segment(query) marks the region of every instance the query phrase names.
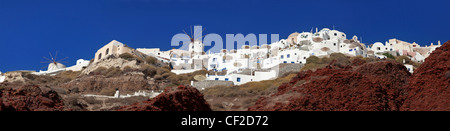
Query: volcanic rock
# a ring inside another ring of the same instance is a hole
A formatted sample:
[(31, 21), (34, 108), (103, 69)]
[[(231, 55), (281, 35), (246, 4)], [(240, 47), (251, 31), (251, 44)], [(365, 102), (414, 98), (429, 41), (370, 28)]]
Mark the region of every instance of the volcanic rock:
[(407, 83), (407, 80), (410, 75), (405, 66), (397, 62), (385, 61), (377, 62), (364, 63), (360, 66), (347, 66), (344, 68), (336, 68), (331, 65), (324, 68), (318, 69), (314, 72), (310, 70), (301, 72), (288, 83), (279, 86), (278, 92), (269, 97), (263, 97), (258, 100), (254, 106), (249, 107), (249, 111), (392, 111), (399, 110), (404, 100), (401, 97), (406, 91), (404, 87)]
[(42, 89), (37, 86), (26, 86), (15, 89), (8, 87), (0, 89), (0, 111), (59, 111), (64, 110), (64, 105), (61, 98), (54, 90), (46, 89)]
[(422, 111), (450, 111), (450, 89), (449, 91), (450, 83), (450, 41), (448, 41), (445, 43), (430, 54), (430, 56), (426, 58), (424, 63), (417, 69), (415, 71), (413, 75), (410, 79), (408, 84), (406, 87), (408, 90), (408, 94), (405, 99), (406, 100), (401, 109), (403, 110)]
[(202, 94), (198, 90), (193, 87), (189, 86), (179, 86), (175, 88), (167, 87), (164, 92), (154, 98), (148, 100), (141, 103), (135, 103), (128, 106), (121, 107), (118, 111), (211, 111), (209, 104), (205, 100)]

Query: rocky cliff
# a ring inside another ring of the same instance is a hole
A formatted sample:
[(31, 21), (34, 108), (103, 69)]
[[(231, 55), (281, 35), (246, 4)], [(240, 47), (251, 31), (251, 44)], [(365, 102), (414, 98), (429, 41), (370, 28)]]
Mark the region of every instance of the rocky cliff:
[(441, 47), (437, 48), (411, 76), (403, 65), (399, 63), (391, 61), (371, 62), (369, 63), (356, 59), (352, 62), (352, 66), (336, 68), (331, 64), (325, 68), (318, 69), (314, 72), (310, 70), (298, 73), (290, 82), (279, 86), (277, 93), (268, 97), (264, 97), (259, 99), (254, 106), (249, 107), (249, 111), (274, 111), (285, 110), (290, 111), (294, 110), (311, 111), (418, 111), (431, 111), (435, 110), (442, 111), (446, 111), (450, 110), (450, 104), (449, 100), (450, 92), (449, 88), (450, 82), (450, 42), (446, 42)]
[(8, 88), (10, 87), (0, 89), (0, 111), (59, 111), (64, 110), (64, 105), (60, 96), (54, 91), (47, 88), (41, 88), (37, 86), (25, 86), (18, 88)]
[(405, 93), (404, 87), (410, 74), (402, 64), (388, 61), (376, 62), (366, 63), (360, 66), (347, 66), (343, 68), (335, 68), (330, 65), (325, 68), (318, 69), (314, 72), (310, 70), (301, 72), (289, 82), (280, 86), (277, 93), (267, 98), (260, 98), (255, 105), (248, 109), (252, 111), (294, 111), (298, 110), (307, 111), (388, 111), (399, 110), (400, 106), (403, 101), (400, 96)]
[(152, 99), (139, 103), (132, 104), (128, 106), (121, 107), (118, 111), (211, 111), (209, 104), (205, 100), (202, 94), (198, 90), (193, 87), (187, 86), (177, 86), (179, 87), (166, 88), (164, 92), (156, 97)]
[(128, 73), (128, 74), (110, 77), (106, 77), (102, 75), (98, 75), (86, 76), (78, 78), (66, 83), (62, 84), (57, 87), (61, 88), (66, 89), (73, 92), (73, 91), (87, 93), (94, 93), (94, 94), (102, 92), (102, 90), (110, 90), (114, 91), (116, 88), (123, 92), (134, 92), (140, 90), (149, 90), (156, 89), (161, 85), (149, 79), (145, 78), (144, 74), (140, 73)]
[(410, 79), (408, 85), (405, 87), (408, 89), (408, 93), (405, 97), (406, 101), (402, 107), (402, 110), (424, 111), (449, 111), (450, 109), (450, 70), (450, 41), (448, 41), (431, 53), (429, 57), (426, 58), (424, 63), (416, 70), (413, 75)]

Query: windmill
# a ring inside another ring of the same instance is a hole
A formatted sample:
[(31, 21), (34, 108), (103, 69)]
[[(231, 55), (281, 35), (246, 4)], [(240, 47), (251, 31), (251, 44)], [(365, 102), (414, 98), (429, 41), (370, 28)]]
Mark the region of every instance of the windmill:
[(57, 57), (58, 53), (56, 50), (55, 57), (53, 57), (53, 56), (49, 51), (50, 58), (52, 59), (50, 59), (46, 57), (42, 57), (47, 60), (49, 61), (44, 61), (40, 63), (49, 63), (49, 65), (41, 68), (42, 69), (48, 66), (47, 71), (55, 71), (57, 70), (66, 68), (66, 66), (60, 63), (68, 63), (62, 60), (64, 60), (68, 58), (69, 57), (66, 57), (60, 60), (57, 60)]
[[(200, 26), (199, 27), (201, 28), (196, 27), (195, 26), (193, 31), (192, 27), (191, 25), (190, 30), (191, 30), (189, 35), (184, 29), (183, 31), (189, 38), (190, 41), (189, 45), (188, 50), (191, 54), (191, 58), (193, 58), (194, 54), (204, 54), (204, 46), (202, 42), (202, 38), (207, 35), (202, 35), (202, 33), (207, 29)], [(192, 62), (191, 66), (193, 70), (194, 66), (195, 62)], [(201, 64), (202, 68), (204, 67), (203, 62), (203, 58)], [(195, 37), (199, 35), (201, 36), (199, 37)], [(197, 31), (200, 30), (202, 31)]]
[[(201, 41), (204, 36), (207, 36), (205, 35), (201, 36), (200, 38), (196, 38), (195, 36), (200, 35), (207, 29), (205, 28), (201, 29), (201, 31), (197, 33), (196, 32), (195, 27), (193, 31), (192, 29), (192, 26), (190, 26), (190, 34), (188, 34), (184, 29), (183, 31), (189, 38), (190, 42), (192, 43), (197, 40), (200, 40)], [(201, 25), (200, 28), (202, 28)], [(195, 33), (197, 34), (194, 34)]]

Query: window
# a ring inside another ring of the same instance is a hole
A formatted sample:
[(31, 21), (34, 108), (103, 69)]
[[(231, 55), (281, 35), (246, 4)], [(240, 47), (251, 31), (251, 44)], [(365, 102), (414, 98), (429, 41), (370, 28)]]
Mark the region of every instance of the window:
[(294, 54), (297, 55), (297, 53)]
[(211, 61), (216, 62), (217, 58), (213, 58), (213, 60)]
[(228, 81), (230, 79), (226, 78), (225, 77), (225, 81)]
[(219, 78), (215, 78), (215, 80), (219, 80)]
[(108, 55), (109, 51), (109, 48), (107, 48), (105, 55)]
[(334, 36), (337, 36), (337, 33), (334, 33)]
[(287, 63), (287, 61), (282, 62), (285, 63)]
[(100, 60), (102, 56), (101, 52), (98, 56), (98, 60)]
[(237, 82), (240, 82), (241, 80), (241, 78), (239, 77), (237, 77)]
[(306, 59), (306, 57), (303, 58)]
[(380, 47), (377, 47), (377, 50), (381, 50)]
[(250, 80), (253, 81), (253, 79)]
[(160, 53), (157, 54), (160, 55)]
[(384, 49), (387, 50), (387, 48)]
[(290, 54), (287, 54), (287, 58), (290, 58)]
[(336, 43), (332, 44), (335, 46), (336, 46)]
[(293, 61), (291, 61), (291, 63), (296, 63)]
[(281, 55), (281, 59), (285, 58), (283, 57), (285, 56)]
[(350, 49), (349, 52), (350, 50), (350, 52), (354, 50)]
[(300, 61), (300, 64), (302, 64), (302, 61)]
[(390, 51), (394, 50), (392, 49), (391, 47)]

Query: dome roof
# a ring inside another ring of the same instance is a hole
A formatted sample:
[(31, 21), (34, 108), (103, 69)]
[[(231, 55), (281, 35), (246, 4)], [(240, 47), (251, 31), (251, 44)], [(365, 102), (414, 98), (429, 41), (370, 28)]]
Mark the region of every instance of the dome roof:
[(66, 68), (66, 66), (60, 63), (56, 62), (53, 62), (48, 65), (48, 70), (46, 71), (53, 71)]
[(331, 29), (327, 28), (324, 28), (320, 31), (327, 31), (328, 30), (329, 31)]
[(296, 37), (301, 33), (295, 32), (291, 34), (287, 37)]

